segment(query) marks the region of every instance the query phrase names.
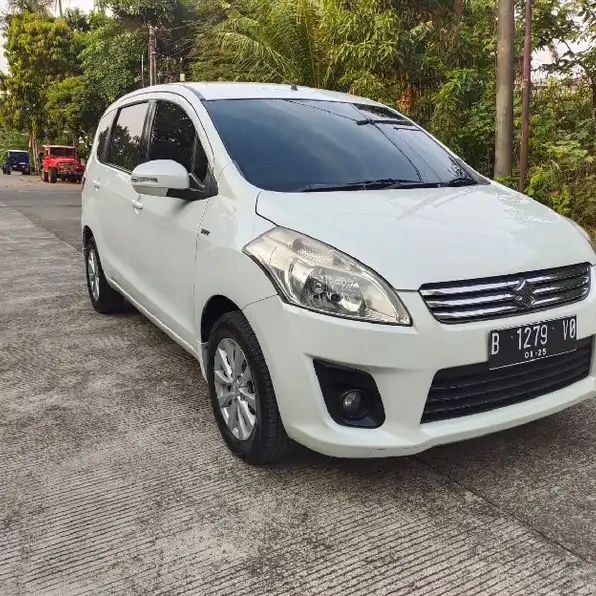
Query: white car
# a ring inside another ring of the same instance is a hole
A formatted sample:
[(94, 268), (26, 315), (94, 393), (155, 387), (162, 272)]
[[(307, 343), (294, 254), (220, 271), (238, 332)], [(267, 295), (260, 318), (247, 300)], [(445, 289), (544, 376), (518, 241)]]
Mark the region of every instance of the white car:
[(533, 200), (482, 177), (421, 128), (397, 112), (369, 99), (289, 85), (194, 83), (152, 87), (129, 94), (110, 106), (101, 120), (85, 176), (82, 218), (88, 288), (93, 307), (101, 313), (116, 313), (127, 299), (199, 361), (222, 437), (234, 454), (255, 465), (280, 460), (295, 443), (337, 457), (380, 457), (413, 454), (435, 446), (509, 428), (559, 411), (595, 395), (593, 340), (596, 330), (595, 254), (587, 234), (575, 224)]

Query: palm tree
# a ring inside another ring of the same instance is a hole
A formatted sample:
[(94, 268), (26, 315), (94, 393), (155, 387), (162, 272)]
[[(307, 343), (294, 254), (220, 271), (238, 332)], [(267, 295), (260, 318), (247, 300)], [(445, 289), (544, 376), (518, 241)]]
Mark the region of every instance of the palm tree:
[(44, 12), (53, 9), (58, 9), (59, 16), (63, 16), (62, 4), (62, 0), (8, 0), (7, 4), (8, 12), (11, 13), (15, 13), (27, 11), (28, 12)]
[(233, 52), (250, 77), (261, 81), (294, 83), (314, 87), (324, 87), (330, 77), (331, 71), (329, 56), (321, 29), (321, 23), (325, 6), (324, 0), (278, 0), (274, 2), (260, 0), (257, 19), (234, 12), (229, 19), (221, 24), (219, 31), (221, 42), (225, 49)]

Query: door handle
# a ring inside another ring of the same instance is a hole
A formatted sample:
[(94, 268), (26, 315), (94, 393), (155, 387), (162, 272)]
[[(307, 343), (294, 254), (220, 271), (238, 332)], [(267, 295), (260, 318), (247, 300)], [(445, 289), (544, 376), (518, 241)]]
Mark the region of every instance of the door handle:
[(136, 200), (138, 199), (133, 199), (132, 202), (133, 207), (137, 210), (142, 210), (144, 206), (142, 201)]

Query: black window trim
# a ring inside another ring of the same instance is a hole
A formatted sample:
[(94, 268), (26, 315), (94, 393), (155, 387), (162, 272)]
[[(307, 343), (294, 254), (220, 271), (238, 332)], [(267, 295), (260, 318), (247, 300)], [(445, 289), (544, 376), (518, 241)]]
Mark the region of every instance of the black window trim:
[[(118, 106), (115, 110), (116, 114), (111, 124), (109, 134), (106, 140), (106, 149), (107, 149), (112, 140), (115, 125), (117, 122), (122, 110), (140, 104), (147, 104), (147, 110), (145, 117), (141, 139), (141, 153), (144, 153), (146, 159), (147, 153), (148, 141), (147, 136), (148, 132), (147, 124), (150, 110), (151, 98), (145, 98)], [(105, 161), (102, 164), (115, 170), (130, 175), (132, 171), (112, 163), (107, 160), (109, 152), (104, 149), (104, 157)]]
[[(208, 184), (217, 187), (214, 171), (214, 151), (206, 131), (202, 123), (201, 118), (196, 109), (188, 99), (180, 94), (167, 91), (160, 91), (148, 95), (144, 95), (139, 99), (134, 98), (135, 100), (116, 106), (103, 114), (102, 119), (107, 115), (114, 112), (115, 114), (110, 125), (103, 149), (102, 161), (98, 159), (102, 165), (110, 168), (131, 175), (131, 171), (111, 163), (107, 161), (108, 147), (111, 141), (115, 125), (122, 109), (135, 105), (147, 103), (148, 107), (143, 130), (142, 141), (146, 160), (149, 153), (149, 136), (155, 112), (155, 104), (157, 101), (172, 101), (170, 100), (154, 96), (156, 95), (167, 94), (177, 98), (183, 100), (193, 109), (208, 145), (208, 152), (203, 142), (202, 145), (208, 163), (207, 174), (205, 180), (205, 184), (201, 183), (191, 172), (191, 181), (196, 182), (197, 188), (202, 188)], [(198, 141), (201, 142), (201, 136), (195, 126)], [(178, 105), (184, 109), (178, 102), (170, 102)], [(195, 158), (193, 150), (193, 163)]]
[[(164, 102), (173, 104), (180, 108), (184, 111), (191, 122), (195, 131), (195, 140), (193, 148), (192, 163), (192, 170), (189, 174), (191, 181), (191, 188), (198, 189), (202, 189), (210, 183), (214, 183), (213, 166), (210, 157), (201, 140), (197, 127), (190, 116), (187, 109), (181, 104), (171, 100), (157, 97), (150, 99), (151, 104), (147, 129), (146, 159), (149, 159), (149, 148), (151, 140), (151, 132), (155, 117), (158, 102)], [(207, 170), (204, 182), (199, 180), (194, 172), (196, 164), (198, 146), (200, 142), (207, 161)], [(209, 141), (199, 116), (193, 108), (193, 109), (207, 140)], [(183, 99), (185, 98), (176, 94), (172, 94)], [(190, 105), (189, 100), (184, 100)], [(212, 152), (211, 145), (209, 148)]]

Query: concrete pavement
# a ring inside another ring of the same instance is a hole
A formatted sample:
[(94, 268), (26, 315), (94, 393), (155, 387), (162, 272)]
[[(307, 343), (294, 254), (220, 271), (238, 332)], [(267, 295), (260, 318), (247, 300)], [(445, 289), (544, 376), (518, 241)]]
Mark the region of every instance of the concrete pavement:
[(311, 596), (430, 595), (595, 595), (596, 587), (596, 403), (589, 402), (554, 417), (501, 434), (432, 451), (419, 457), (379, 461), (337, 461), (307, 453), (283, 467), (254, 470), (232, 457), (219, 439), (197, 363), (139, 314), (103, 318), (92, 310), (86, 295), (78, 229), (79, 196), (72, 186), (0, 189), (0, 596), (159, 595)]

